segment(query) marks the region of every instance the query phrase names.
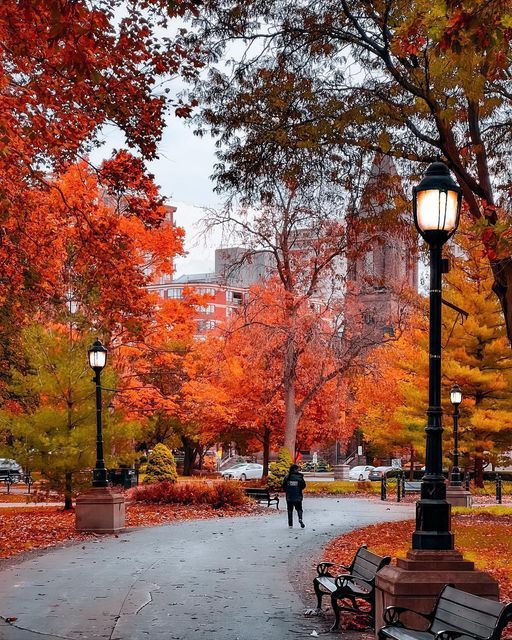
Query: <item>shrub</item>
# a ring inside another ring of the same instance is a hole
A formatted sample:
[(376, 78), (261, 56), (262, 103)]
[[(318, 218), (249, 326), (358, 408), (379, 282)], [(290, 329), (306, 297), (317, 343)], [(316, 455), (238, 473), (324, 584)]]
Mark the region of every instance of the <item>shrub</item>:
[(172, 452), (166, 445), (159, 443), (154, 448), (149, 456), (145, 471), (144, 484), (158, 483), (163, 481), (167, 481), (173, 483), (177, 481), (177, 477), (176, 464)]
[(226, 506), (239, 506), (247, 502), (247, 498), (241, 485), (237, 482), (218, 482), (214, 484), (209, 484), (202, 482), (193, 482), (175, 483), (164, 481), (155, 484), (139, 487), (133, 492), (132, 496), (135, 501), (151, 503), (193, 505), (209, 505), (217, 509)]
[(277, 458), (269, 467), (269, 475), (267, 481), (267, 486), (270, 490), (277, 491), (282, 489), (282, 483), (285, 476), (288, 472), (293, 460), (289, 451), (287, 448), (283, 447), (279, 452)]

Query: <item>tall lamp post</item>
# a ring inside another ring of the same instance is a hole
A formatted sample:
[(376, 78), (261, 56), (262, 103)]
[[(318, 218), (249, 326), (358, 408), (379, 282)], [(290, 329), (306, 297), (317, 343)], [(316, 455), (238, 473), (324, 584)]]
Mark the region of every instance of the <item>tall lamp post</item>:
[(455, 383), (452, 388), (450, 394), (450, 400), (454, 410), (453, 413), (453, 436), (454, 440), (453, 461), (453, 465), (450, 478), (450, 486), (461, 486), (462, 482), (459, 464), (458, 432), (459, 406), (462, 401), (462, 392), (459, 386)]
[(430, 260), (430, 292), (429, 357), (429, 405), (427, 411), (426, 444), (426, 469), (421, 486), (421, 497), (416, 506), (416, 529), (413, 534), (412, 545), (414, 550), (453, 550), (453, 535), (450, 530), (451, 518), (451, 506), (446, 500), (446, 487), (442, 469), (442, 431), (441, 384), (441, 328), (442, 276), (443, 270), (442, 247), (455, 232), (458, 227), (462, 194), (460, 187), (454, 182), (446, 165), (441, 162), (435, 162), (429, 166), (423, 179), (413, 190), (413, 204), (414, 222), (419, 233), (429, 246)]
[(95, 374), (94, 380), (96, 387), (96, 422), (97, 426), (96, 441), (96, 463), (93, 472), (93, 487), (108, 487), (107, 476), (107, 471), (105, 465), (103, 447), (102, 422), (102, 408), (101, 385), (101, 372), (106, 365), (107, 357), (107, 350), (99, 339), (96, 339), (92, 346), (88, 351), (89, 364)]

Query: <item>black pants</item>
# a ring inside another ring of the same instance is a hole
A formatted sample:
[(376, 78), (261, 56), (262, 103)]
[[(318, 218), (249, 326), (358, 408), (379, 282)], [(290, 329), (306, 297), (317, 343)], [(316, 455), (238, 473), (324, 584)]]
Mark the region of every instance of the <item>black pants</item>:
[(295, 506), (298, 516), (299, 522), (302, 521), (303, 516), (302, 499), (298, 501), (287, 501), (288, 524), (291, 526), (293, 525), (293, 510)]

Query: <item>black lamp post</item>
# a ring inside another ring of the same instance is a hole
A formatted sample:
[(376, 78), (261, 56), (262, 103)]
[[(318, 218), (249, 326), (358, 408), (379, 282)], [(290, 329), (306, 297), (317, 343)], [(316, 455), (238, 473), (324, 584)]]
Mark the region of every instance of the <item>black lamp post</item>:
[(453, 465), (450, 478), (450, 485), (455, 486), (461, 486), (462, 480), (459, 464), (458, 432), (459, 405), (462, 403), (462, 392), (460, 388), (457, 384), (454, 384), (450, 393), (450, 401), (454, 408), (453, 417), (453, 434), (454, 440), (453, 461)]
[(98, 338), (97, 338), (88, 352), (89, 363), (95, 374), (94, 380), (96, 387), (96, 417), (97, 427), (96, 450), (96, 464), (93, 473), (93, 487), (108, 487), (107, 476), (107, 471), (105, 465), (103, 449), (102, 422), (102, 411), (101, 382), (100, 378), (102, 369), (105, 367), (107, 359), (107, 350)]
[(442, 430), (441, 385), (441, 335), (442, 275), (443, 271), (442, 248), (445, 243), (455, 232), (458, 226), (462, 193), (460, 187), (454, 182), (446, 165), (441, 162), (435, 162), (429, 166), (424, 177), (418, 186), (413, 189), (413, 206), (414, 220), (417, 230), (430, 247), (430, 293), (429, 356), (429, 405), (427, 410), (426, 445), (426, 471), (422, 479), (421, 496), (416, 508), (416, 530), (413, 534), (412, 545), (414, 550), (453, 550), (453, 535), (450, 530), (451, 520), (451, 506), (446, 500), (446, 487), (442, 469)]

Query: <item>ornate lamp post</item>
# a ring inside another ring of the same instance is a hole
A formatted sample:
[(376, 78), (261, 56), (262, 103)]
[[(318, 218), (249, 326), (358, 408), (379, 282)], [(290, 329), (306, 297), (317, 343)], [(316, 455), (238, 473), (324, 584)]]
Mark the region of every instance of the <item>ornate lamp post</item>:
[(93, 487), (108, 487), (107, 476), (107, 471), (105, 465), (103, 449), (102, 420), (101, 376), (101, 370), (105, 367), (107, 359), (107, 350), (103, 345), (99, 339), (96, 339), (92, 346), (88, 351), (89, 364), (95, 374), (94, 380), (96, 387), (96, 420), (97, 426), (96, 449), (96, 464), (93, 473)]
[(442, 469), (442, 419), (441, 396), (441, 297), (443, 265), (442, 256), (442, 247), (455, 232), (458, 227), (462, 194), (460, 187), (454, 182), (446, 165), (441, 162), (435, 162), (429, 166), (423, 179), (413, 190), (413, 206), (414, 220), (417, 230), (429, 246), (430, 258), (430, 293), (429, 358), (429, 405), (427, 410), (426, 445), (426, 471), (422, 480), (421, 497), (417, 504), (416, 515), (416, 530), (413, 534), (412, 544), (414, 550), (453, 550), (453, 535), (450, 531), (451, 517), (451, 506), (446, 500), (446, 487)]
[(455, 383), (452, 388), (450, 394), (450, 401), (454, 408), (453, 417), (453, 434), (454, 440), (453, 461), (453, 465), (450, 478), (450, 486), (462, 486), (462, 480), (459, 465), (458, 431), (459, 406), (462, 401), (462, 392), (459, 386)]

